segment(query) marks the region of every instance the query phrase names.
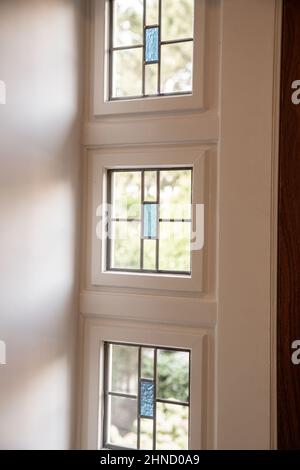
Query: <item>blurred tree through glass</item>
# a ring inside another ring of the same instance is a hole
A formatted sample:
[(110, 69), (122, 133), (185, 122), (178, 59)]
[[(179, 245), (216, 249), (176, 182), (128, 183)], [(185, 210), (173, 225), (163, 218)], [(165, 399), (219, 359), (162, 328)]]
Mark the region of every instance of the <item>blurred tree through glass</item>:
[(110, 263), (107, 268), (108, 270), (147, 271), (166, 273), (184, 273), (189, 274), (191, 270), (191, 237), (192, 169), (169, 168), (165, 169), (150, 169), (122, 170), (111, 170), (108, 177), (109, 187), (108, 202), (112, 204), (112, 217), (110, 222), (108, 252), (107, 258)]
[[(153, 449), (154, 428), (156, 432), (156, 450), (181, 450), (188, 449), (189, 419), (190, 356), (189, 352), (183, 351), (133, 345), (123, 345), (109, 344), (109, 360), (107, 364), (110, 380), (108, 388), (109, 393), (107, 415), (108, 444), (130, 448), (138, 449), (138, 433), (140, 433), (140, 449)], [(153, 419), (140, 417), (140, 425), (138, 426), (139, 413), (138, 396), (139, 383), (146, 381), (156, 385), (155, 403), (156, 415)], [(155, 368), (155, 350), (157, 360)]]
[[(144, 15), (144, 0), (112, 0), (113, 7), (111, 13), (113, 17), (112, 25), (113, 29), (111, 49), (112, 71), (111, 84), (111, 99), (123, 99), (127, 97), (136, 98), (163, 94), (186, 93), (192, 93), (194, 18), (194, 0), (146, 0), (145, 25), (143, 21)], [(144, 29), (158, 25), (160, 32), (161, 55), (158, 59), (148, 63), (144, 53), (146, 49)], [(161, 25), (159, 14), (159, 1), (161, 1)], [(162, 71), (159, 75), (158, 68)], [(143, 75), (145, 82), (143, 87)], [(142, 72), (145, 66), (145, 73)]]

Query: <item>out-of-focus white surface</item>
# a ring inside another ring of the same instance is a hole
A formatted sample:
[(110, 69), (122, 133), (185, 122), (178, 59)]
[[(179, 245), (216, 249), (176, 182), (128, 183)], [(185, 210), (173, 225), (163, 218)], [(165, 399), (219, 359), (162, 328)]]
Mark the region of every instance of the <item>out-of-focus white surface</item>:
[(5, 106), (0, 107), (0, 336), (9, 346), (8, 365), (0, 368), (0, 449), (69, 449), (74, 447), (75, 435), (76, 350), (78, 271), (80, 125), (81, 49), (82, 0), (0, 0), (0, 42), (1, 76), (9, 90), (9, 98)]
[(0, 340), (0, 365), (5, 365), (6, 363), (6, 346), (5, 342)]
[(0, 81), (0, 104), (6, 104), (6, 88), (5, 84), (1, 79)]

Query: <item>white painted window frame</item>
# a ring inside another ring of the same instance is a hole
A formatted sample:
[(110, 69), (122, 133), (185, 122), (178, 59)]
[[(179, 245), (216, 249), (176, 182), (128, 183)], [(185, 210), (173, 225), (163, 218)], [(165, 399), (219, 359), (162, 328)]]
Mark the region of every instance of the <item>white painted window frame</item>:
[(96, 287), (103, 286), (142, 289), (148, 289), (201, 293), (203, 289), (204, 249), (191, 251), (191, 276), (165, 274), (131, 273), (124, 271), (124, 273), (106, 271), (106, 243), (103, 226), (102, 231), (102, 237), (98, 236), (100, 220), (103, 215), (103, 206), (106, 202), (106, 174), (108, 169), (115, 168), (148, 168), (191, 166), (193, 170), (193, 185), (192, 189), (193, 207), (193, 231), (196, 218), (196, 206), (201, 207), (197, 214), (197, 221), (203, 225), (203, 231), (197, 241), (200, 245), (205, 244), (204, 235), (206, 217), (205, 213), (206, 209), (205, 204), (207, 185), (205, 181), (206, 165), (208, 149), (203, 146), (169, 146), (165, 147), (151, 146), (153, 147), (104, 149), (92, 150), (88, 177), (90, 198), (88, 205), (91, 211), (89, 215), (90, 232), (87, 244), (91, 246), (90, 255), (90, 268), (91, 284)]
[(191, 353), (190, 379), (191, 383), (191, 401), (190, 406), (192, 411), (190, 418), (189, 448), (195, 450), (205, 449), (207, 445), (207, 404), (208, 396), (207, 383), (208, 339), (206, 331), (201, 329), (167, 328), (162, 326), (159, 330), (153, 326), (123, 323), (114, 324), (103, 320), (88, 319), (85, 330), (84, 343), (85, 354), (84, 371), (84, 390), (82, 416), (82, 431), (81, 448), (91, 450), (100, 449), (103, 441), (103, 416), (104, 412), (103, 387), (104, 342), (115, 341), (136, 344), (142, 344), (183, 349), (189, 349)]
[(195, 110), (204, 110), (204, 62), (205, 40), (205, 6), (206, 0), (195, 0), (194, 46), (193, 65), (193, 90), (190, 95), (174, 96), (162, 96), (129, 100), (113, 101), (109, 101), (108, 94), (109, 66), (108, 67), (109, 55), (109, 0), (94, 0), (94, 12), (93, 16), (94, 20), (93, 49), (93, 115), (96, 117), (102, 117), (106, 115), (126, 114), (135, 113), (150, 113), (170, 111)]

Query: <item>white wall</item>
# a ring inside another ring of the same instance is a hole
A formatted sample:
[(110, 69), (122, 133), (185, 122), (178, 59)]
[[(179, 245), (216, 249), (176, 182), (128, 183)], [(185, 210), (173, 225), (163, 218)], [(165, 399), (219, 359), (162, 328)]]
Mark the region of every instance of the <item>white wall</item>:
[(0, 0), (0, 79), (7, 83), (7, 106), (0, 105), (0, 338), (7, 343), (7, 366), (0, 368), (0, 449), (49, 449), (71, 448), (74, 444), (75, 432), (75, 382), (77, 303), (78, 244), (79, 238), (80, 116), (80, 40), (83, 0)]

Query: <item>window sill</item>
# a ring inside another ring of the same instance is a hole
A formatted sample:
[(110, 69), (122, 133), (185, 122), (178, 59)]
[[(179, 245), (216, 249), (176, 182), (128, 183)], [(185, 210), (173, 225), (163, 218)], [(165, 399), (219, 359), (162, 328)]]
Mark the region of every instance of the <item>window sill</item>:
[(192, 277), (191, 273), (183, 273), (161, 272), (150, 272), (130, 271), (115, 269), (111, 269), (109, 270), (103, 271), (103, 274), (111, 274), (129, 276), (135, 275), (140, 276), (152, 278), (158, 278), (187, 279), (191, 279)]

